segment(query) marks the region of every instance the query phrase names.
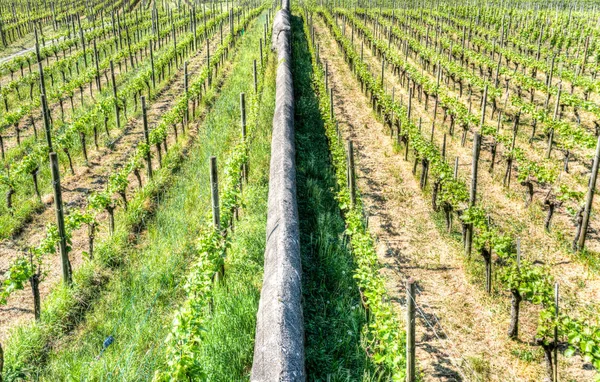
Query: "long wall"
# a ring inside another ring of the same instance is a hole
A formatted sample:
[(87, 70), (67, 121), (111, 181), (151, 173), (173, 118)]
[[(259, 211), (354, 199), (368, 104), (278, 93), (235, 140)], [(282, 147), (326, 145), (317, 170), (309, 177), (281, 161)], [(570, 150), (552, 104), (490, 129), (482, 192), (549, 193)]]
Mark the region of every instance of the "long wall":
[(258, 382), (293, 381), (305, 381), (304, 354), (304, 332), (301, 300), (302, 294), (298, 211), (297, 206), (294, 131), (294, 98), (291, 68), (291, 29), (289, 0), (282, 0), (282, 8), (277, 14), (273, 23), (272, 48), (277, 51), (278, 61), (276, 84), (276, 102), (273, 124), (268, 206), (267, 235), (263, 286), (258, 311), (254, 355), (251, 380)]

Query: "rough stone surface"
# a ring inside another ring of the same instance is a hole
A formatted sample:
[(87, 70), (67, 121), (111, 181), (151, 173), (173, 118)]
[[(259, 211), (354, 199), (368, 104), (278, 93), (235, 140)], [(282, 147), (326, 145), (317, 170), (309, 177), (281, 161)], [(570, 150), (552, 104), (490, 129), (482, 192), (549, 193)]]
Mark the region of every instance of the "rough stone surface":
[(291, 30), (289, 6), (289, 0), (283, 0), (282, 8), (276, 15), (273, 25), (273, 47), (278, 53), (278, 64), (276, 82), (276, 101), (273, 127), (268, 204), (267, 235), (263, 284), (257, 319), (257, 326), (251, 380), (256, 382), (295, 381), (305, 381), (304, 352), (304, 332), (301, 299), (301, 262), (299, 240), (299, 226), (297, 205), (294, 133), (294, 108), (293, 85), (291, 71)]

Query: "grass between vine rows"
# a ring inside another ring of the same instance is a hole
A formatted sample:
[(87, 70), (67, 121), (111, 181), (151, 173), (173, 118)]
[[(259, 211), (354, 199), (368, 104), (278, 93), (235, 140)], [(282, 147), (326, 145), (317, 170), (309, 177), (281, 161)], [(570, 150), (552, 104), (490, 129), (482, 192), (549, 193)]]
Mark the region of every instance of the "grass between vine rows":
[[(31, 136), (22, 138), (21, 145), (6, 148), (6, 163), (18, 163), (26, 158), (40, 164), (38, 179), (42, 200), (36, 199), (31, 178), (28, 174), (20, 173), (18, 165), (12, 167), (12, 176), (16, 183), (16, 192), (13, 198), (14, 211), (10, 215), (3, 199), (0, 203), (0, 213), (5, 219), (0, 220), (0, 238), (7, 238), (22, 233), (32, 221), (36, 219), (35, 213), (43, 212), (48, 206), (47, 202), (43, 202), (45, 196), (51, 193), (50, 167), (45, 164), (46, 159), (36, 157), (36, 147), (45, 145), (39, 124), (43, 126), (42, 121), (37, 121), (40, 136), (38, 140)], [(64, 102), (66, 121), (71, 123), (61, 122), (58, 101), (49, 99), (49, 107), (55, 121), (53, 138), (62, 168), (63, 180), (67, 180), (73, 176), (68, 170), (67, 157), (62, 148), (67, 148), (72, 158), (75, 169), (84, 163), (84, 158), (80, 140), (71, 138), (67, 139), (72, 124), (91, 114), (101, 100), (110, 98), (112, 85), (108, 82), (104, 83), (105, 76), (101, 76), (102, 92), (95, 91), (95, 98), (89, 96), (86, 86), (83, 98), (79, 97), (75, 100), (75, 113), (68, 105), (68, 97)], [(128, 114), (126, 119), (121, 109), (121, 128), (116, 127), (114, 111), (108, 115), (108, 125), (112, 135), (107, 137), (99, 126), (99, 140), (101, 149), (105, 147), (111, 151), (115, 150), (115, 144), (131, 132), (130, 120), (141, 118), (141, 111), (139, 107), (139, 99), (134, 102), (130, 95), (125, 95)], [(150, 60), (149, 55), (140, 59), (137, 66), (122, 70), (122, 60), (115, 64), (117, 90), (122, 91), (131, 85), (141, 72), (148, 69)], [(182, 73), (169, 70), (161, 81), (157, 74), (157, 86), (148, 93), (147, 100), (150, 106), (157, 101)], [(92, 144), (91, 126), (86, 121), (87, 146), (92, 159), (95, 151)], [(171, 49), (171, 44), (165, 44), (154, 52), (156, 60)], [(187, 35), (187, 31), (177, 34), (179, 43)], [(224, 14), (211, 13), (209, 23), (219, 16)], [(217, 32), (211, 31), (208, 39), (216, 40)], [(3, 183), (0, 187), (3, 193), (8, 190)], [(187, 54), (187, 60), (194, 60), (194, 55)], [(91, 120), (98, 125), (97, 117)], [(196, 54), (201, 53), (201, 48)]]
[(312, 66), (301, 19), (293, 16), (292, 21), (293, 76), (296, 103), (295, 118), (297, 161), (297, 179), (303, 275), (303, 311), (305, 319), (306, 345), (306, 365), (307, 375), (310, 380), (342, 381), (363, 379), (373, 371), (361, 342), (361, 331), (366, 322), (366, 315), (361, 303), (356, 283), (352, 276), (356, 266), (343, 235), (345, 227), (334, 191), (336, 187), (335, 176), (332, 170), (323, 122), (318, 101), (311, 85)]
[[(271, 130), (275, 100), (276, 57), (270, 56), (266, 69), (256, 126), (249, 125), (249, 172), (248, 183), (243, 184), (241, 219), (234, 222), (234, 230), (229, 232), (230, 246), (226, 251), (225, 266), (225, 277), (222, 283), (215, 283), (212, 287), (212, 310), (204, 324), (202, 340), (198, 345), (197, 362), (202, 365), (205, 375), (202, 380), (218, 381), (249, 380), (253, 356), (256, 319), (262, 284), (265, 246), (268, 193)], [(252, 91), (247, 87), (246, 94)], [(251, 66), (243, 65), (247, 69)], [(238, 117), (233, 123), (239, 121)], [(247, 71), (249, 77), (251, 72)]]
[[(182, 297), (180, 285), (186, 266), (194, 254), (194, 242), (198, 227), (206, 220), (209, 213), (208, 157), (214, 155), (224, 162), (228, 150), (239, 138), (239, 93), (252, 91), (252, 60), (259, 58), (256, 47), (262, 31), (262, 23), (254, 21), (239, 46), (242, 51), (235, 56), (233, 69), (204, 124), (199, 130), (197, 142), (188, 153), (188, 158), (174, 179), (169, 191), (160, 195), (155, 218), (149, 223), (147, 231), (136, 248), (128, 252), (125, 264), (112, 275), (102, 299), (97, 301), (85, 318), (85, 323), (70, 337), (51, 345), (57, 350), (49, 354), (47, 366), (41, 370), (29, 370), (43, 380), (117, 378), (124, 380), (148, 380), (164, 361), (163, 342), (171, 322), (171, 313)], [(259, 244), (264, 241), (264, 213), (260, 214), (260, 200), (266, 200), (266, 180), (256, 175), (256, 184), (249, 187), (247, 192), (250, 208), (246, 224), (256, 229), (242, 229), (239, 240), (254, 243), (255, 247), (245, 248), (251, 258), (258, 258), (258, 266), (262, 267), (262, 249)], [(243, 349), (243, 370), (247, 370), (252, 348), (255, 313), (257, 306), (260, 280), (252, 279), (262, 275), (253, 267), (239, 269), (248, 276), (246, 286), (248, 299), (241, 293), (233, 293), (246, 319), (250, 318), (253, 324), (242, 327), (252, 331), (244, 335), (249, 339)], [(251, 154), (251, 169), (254, 174), (266, 174), (264, 167), (269, 150), (268, 139), (262, 134), (253, 145), (260, 148), (260, 152)], [(96, 359), (107, 335), (114, 335), (115, 341), (101, 357)], [(14, 336), (20, 341), (39, 341), (39, 336), (20, 331)], [(269, 126), (272, 115), (268, 110), (261, 114), (260, 126)], [(214, 365), (232, 365), (229, 359), (214, 359)], [(273, 91), (268, 93), (267, 105), (273, 104)], [(60, 304), (61, 296), (55, 296), (54, 304)], [(217, 353), (211, 350), (209, 356), (214, 357)], [(272, 74), (265, 77), (272, 83)], [(258, 19), (264, 22), (264, 14)]]

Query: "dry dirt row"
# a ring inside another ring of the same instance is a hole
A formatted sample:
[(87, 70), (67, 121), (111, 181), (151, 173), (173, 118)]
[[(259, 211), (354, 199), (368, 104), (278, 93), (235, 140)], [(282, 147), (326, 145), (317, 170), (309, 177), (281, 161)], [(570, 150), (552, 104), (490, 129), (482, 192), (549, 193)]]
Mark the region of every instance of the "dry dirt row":
[[(571, 152), (569, 164), (570, 172), (561, 174), (561, 181), (568, 183), (574, 190), (585, 191), (591, 168), (591, 162), (582, 160), (584, 151), (588, 157), (592, 152), (591, 150), (575, 148), (574, 152)], [(520, 126), (518, 130), (517, 145), (527, 153), (528, 158), (540, 162), (544, 161), (547, 143), (539, 125), (537, 128), (536, 137), (531, 145), (527, 144), (531, 133), (531, 119), (527, 116), (523, 116), (520, 121)], [(481, 115), (482, 94), (475, 90), (470, 98), (466, 85), (461, 96), (458, 87), (449, 82), (446, 87), (449, 95), (458, 99), (466, 106), (471, 105), (473, 115)], [(555, 147), (551, 156), (555, 164), (561, 169), (564, 157), (563, 152)], [(505, 92), (498, 100), (498, 110), (505, 116), (509, 110), (511, 115), (515, 114), (512, 105), (504, 109)], [(497, 115), (492, 116), (492, 108), (488, 107), (486, 111), (486, 121), (492, 125), (497, 125)], [(549, 189), (548, 185), (543, 187), (536, 187), (537, 198), (544, 198)], [(513, 121), (502, 120), (502, 128), (505, 132), (512, 130)], [(423, 73), (430, 81), (436, 81), (436, 74), (426, 69)], [(422, 67), (420, 62), (409, 56), (408, 62), (415, 67)], [(536, 102), (542, 105), (545, 101), (540, 92), (536, 92)], [(516, 86), (512, 81), (509, 87), (509, 96), (516, 93)], [(564, 209), (555, 214), (563, 214), (563, 221), (569, 219)], [(573, 114), (567, 111), (562, 119), (572, 116), (571, 121), (575, 123)], [(393, 45), (398, 52), (403, 51), (396, 41)], [(373, 23), (369, 22), (365, 24), (370, 27), (371, 31), (375, 30)], [(507, 76), (502, 75), (500, 81), (502, 85)], [(573, 224), (567, 224), (571, 231), (574, 231)], [(554, 99), (550, 100), (550, 107), (554, 106)], [(595, 205), (600, 209), (600, 203), (597, 199)], [(498, 176), (502, 172), (503, 168), (498, 168)], [(345, 33), (351, 33), (348, 25)], [(441, 123), (441, 117), (435, 123)], [(430, 104), (434, 103), (430, 99)]]
[[(591, 169), (590, 161), (583, 160), (593, 154), (591, 149), (575, 147), (570, 154), (570, 162), (569, 166), (572, 174), (588, 174)], [(532, 145), (537, 151), (532, 159), (540, 158), (544, 156), (547, 144), (546, 139), (539, 125)], [(527, 142), (531, 133), (531, 118), (527, 114), (521, 117), (518, 142)], [(504, 84), (511, 76), (501, 75), (499, 83), (504, 93), (499, 98), (498, 103), (500, 111), (505, 115), (504, 103), (506, 95)], [(584, 111), (580, 111), (583, 125), (588, 127), (588, 131), (593, 132), (593, 115)], [(480, 115), (481, 93), (474, 89), (473, 96), (473, 109), (476, 115)], [(455, 92), (450, 82), (449, 88), (452, 95), (460, 98), (465, 105), (469, 105), (467, 86), (464, 87), (463, 96), (459, 97), (458, 86)], [(569, 120), (572, 124), (576, 124), (576, 118), (571, 108), (566, 108), (562, 116), (562, 120)], [(560, 165), (564, 157), (563, 152), (555, 147), (551, 157)], [(541, 108), (546, 99), (540, 91), (536, 91), (534, 99), (536, 104)], [(517, 93), (516, 81), (509, 81), (509, 97)], [(423, 73), (431, 80), (436, 81), (434, 73), (426, 71)], [(422, 66), (410, 56), (408, 61), (416, 67)], [(371, 20), (364, 24), (369, 26), (374, 33), (376, 28)], [(512, 121), (504, 122), (504, 128), (512, 129)], [(585, 180), (580, 180), (581, 176), (576, 176), (577, 181), (585, 188)], [(553, 109), (555, 102), (555, 97), (551, 97), (549, 107)], [(568, 84), (563, 84), (563, 95), (569, 90)], [(538, 71), (538, 80), (545, 81), (542, 73)], [(510, 115), (514, 115), (515, 111), (509, 102)], [(491, 107), (487, 109), (488, 121), (491, 117)], [(396, 48), (399, 53), (403, 49), (395, 42)], [(525, 88), (522, 93), (528, 98), (528, 92)], [(515, 65), (511, 64), (507, 67), (514, 71)], [(557, 83), (561, 80), (556, 78), (552, 81)], [(532, 150), (528, 146), (529, 157)], [(557, 136), (557, 140), (561, 142), (562, 138)], [(461, 43), (462, 35), (457, 42)], [(497, 62), (497, 57), (491, 60)], [(566, 178), (572, 177), (566, 174)], [(474, 48), (467, 45), (467, 48)], [(433, 45), (433, 35), (431, 39)], [(478, 74), (478, 69), (474, 72)]]
[[(37, 129), (38, 139), (44, 140), (44, 125), (41, 107), (34, 111), (33, 124), (31, 116), (27, 116), (21, 119), (19, 123), (20, 137), (21, 140), (34, 136), (34, 123)], [(87, 105), (93, 104), (99, 93), (94, 79), (92, 82), (84, 84), (82, 93), (77, 89), (74, 91), (73, 102), (75, 109), (80, 108), (82, 104)], [(142, 57), (142, 51), (133, 56), (135, 67), (132, 69), (129, 56), (125, 57), (119, 66), (115, 63), (114, 68), (115, 78), (117, 82), (117, 87), (119, 90), (119, 75), (137, 70), (144, 60), (149, 60), (149, 56)], [(5, 152), (17, 146), (17, 141), (16, 132), (14, 127), (9, 127), (3, 134)], [(112, 88), (112, 82), (110, 74), (110, 67), (101, 71), (100, 80), (102, 90)], [(59, 102), (55, 100), (49, 107), (53, 120), (56, 121), (61, 121), (61, 111)], [(70, 98), (65, 96), (63, 103), (65, 121), (72, 120), (72, 112)], [(172, 46), (169, 34), (169, 40), (162, 43), (162, 48)], [(21, 91), (23, 98), (29, 100), (29, 96), (28, 92)], [(99, 137), (100, 142), (103, 138), (103, 130), (101, 127)], [(93, 141), (93, 137), (88, 137), (88, 145)], [(37, 64), (31, 68), (35, 72), (37, 72)], [(46, 78), (47, 87), (50, 83), (50, 79)], [(0, 107), (4, 111), (4, 103)], [(14, 106), (15, 101), (9, 104)], [(155, 58), (158, 52), (154, 52)]]
[[(546, 233), (543, 227), (543, 222), (545, 215), (541, 208), (541, 202), (526, 208), (523, 197), (525, 188), (518, 184), (514, 175), (511, 184), (511, 189), (507, 191), (502, 184), (505, 165), (505, 160), (500, 161), (500, 155), (496, 156), (494, 173), (490, 173), (491, 157), (487, 148), (482, 150), (478, 183), (478, 199), (487, 210), (492, 212), (493, 220), (507, 231), (523, 238), (522, 245), (524, 256), (532, 261), (543, 262), (552, 268), (552, 273), (559, 283), (568, 302), (576, 305), (582, 302), (600, 302), (600, 275), (580, 262), (570, 250), (566, 249), (556, 235)], [(460, 131), (458, 127), (454, 137), (447, 136), (447, 158), (459, 158), (459, 176), (469, 183), (472, 159), (472, 143), (470, 135), (464, 148), (460, 143)], [(425, 110), (423, 104), (415, 97), (412, 102), (415, 117), (422, 117), (424, 134), (430, 134), (433, 118), (433, 101), (430, 100), (429, 110)], [(555, 213), (551, 230), (565, 233), (568, 240), (573, 230), (573, 225), (566, 213)], [(388, 89), (394, 88), (398, 98), (408, 99), (408, 91), (402, 87), (398, 77), (393, 75), (388, 69), (385, 76)], [(591, 231), (586, 242), (588, 249), (597, 250), (600, 246), (600, 242), (593, 228), (600, 226), (600, 222), (597, 216), (591, 220)], [(443, 134), (448, 132), (449, 120), (444, 127), (442, 115), (439, 109), (434, 139), (438, 147), (442, 146)], [(377, 68), (378, 59), (373, 57), (370, 50), (364, 49), (365, 61), (373, 68)], [(538, 201), (544, 197), (541, 192), (537, 192), (535, 197)], [(355, 37), (355, 43), (360, 50), (360, 40)], [(596, 203), (596, 208), (600, 208), (600, 204)]]
[[(395, 153), (387, 129), (375, 119), (366, 97), (360, 95), (360, 86), (346, 65), (329, 32), (320, 19), (315, 18), (322, 59), (329, 61), (330, 83), (334, 91), (335, 113), (339, 121), (344, 137), (353, 139), (357, 146), (357, 161), (358, 183), (369, 218), (369, 227), (376, 237), (379, 257), (387, 280), (387, 287), (401, 318), (405, 295), (404, 282), (409, 276), (419, 281), (417, 301), (422, 310), (419, 319), (417, 333), (417, 349), (418, 363), (426, 381), (472, 381), (540, 381), (544, 366), (539, 352), (535, 351), (535, 359), (531, 362), (522, 361), (516, 354), (526, 354), (530, 349), (528, 345), (509, 341), (506, 334), (508, 327), (508, 299), (503, 297), (490, 298), (470, 280), (460, 245), (441, 231), (434, 222), (429, 198), (422, 193), (412, 172), (412, 161), (405, 162), (400, 154)], [(579, 359), (566, 360), (561, 358), (560, 368), (562, 378), (573, 378), (577, 380), (588, 380), (592, 374), (582, 368), (582, 363)], [(523, 304), (523, 316), (533, 313), (527, 304)], [(523, 332), (531, 332), (532, 328), (524, 323)]]
[[(84, 208), (87, 203), (87, 197), (91, 192), (105, 188), (109, 175), (122, 167), (143, 138), (143, 127), (141, 117), (129, 119), (122, 135), (118, 137), (112, 150), (103, 148), (90, 154), (90, 166), (80, 165), (75, 168), (76, 176), (67, 175), (64, 171), (62, 182), (63, 198), (66, 208)], [(0, 243), (0, 271), (3, 275), (12, 259), (23, 254), (23, 248), (36, 245), (45, 236), (45, 223), (54, 221), (55, 217), (53, 208), (46, 208), (44, 212), (35, 216), (33, 220), (16, 240), (11, 240)], [(21, 321), (33, 319), (33, 301), (30, 287), (11, 296), (7, 305), (0, 307), (0, 340), (4, 339), (12, 326)], [(183, 64), (177, 73), (152, 104), (148, 105), (148, 119), (150, 130), (159, 121), (163, 113), (170, 109), (183, 90)], [(50, 271), (41, 285), (42, 310), (44, 298), (61, 278), (60, 256), (53, 256), (44, 267)], [(70, 255), (72, 265), (74, 269), (83, 261), (82, 252), (88, 250), (87, 237), (87, 229), (83, 228), (73, 233), (73, 250)], [(206, 62), (206, 44), (192, 57), (188, 58), (188, 71), (191, 78), (202, 69)], [(99, 216), (100, 228), (96, 241), (107, 235), (107, 215), (104, 213)], [(137, 181), (133, 173), (129, 178), (128, 196), (132, 195), (137, 187)], [(211, 53), (220, 42), (219, 34), (211, 38)], [(53, 202), (51, 194), (43, 197), (46, 207), (50, 207)], [(168, 147), (174, 143), (175, 138), (171, 128), (168, 138)], [(153, 168), (159, 168), (157, 156), (153, 156)], [(144, 185), (147, 181), (145, 171), (141, 171)], [(182, 126), (178, 126), (180, 135)]]

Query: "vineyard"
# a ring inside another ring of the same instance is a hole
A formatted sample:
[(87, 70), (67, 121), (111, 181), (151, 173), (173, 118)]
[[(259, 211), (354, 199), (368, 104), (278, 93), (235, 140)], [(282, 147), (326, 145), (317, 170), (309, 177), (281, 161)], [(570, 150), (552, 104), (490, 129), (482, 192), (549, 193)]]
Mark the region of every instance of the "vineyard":
[(281, 1), (112, 0), (78, 1), (0, 1), (0, 223), (0, 381), (124, 380), (159, 381), (600, 381), (600, 201), (595, 195), (600, 155), (600, 9), (595, 2), (484, 1), (404, 2)]

